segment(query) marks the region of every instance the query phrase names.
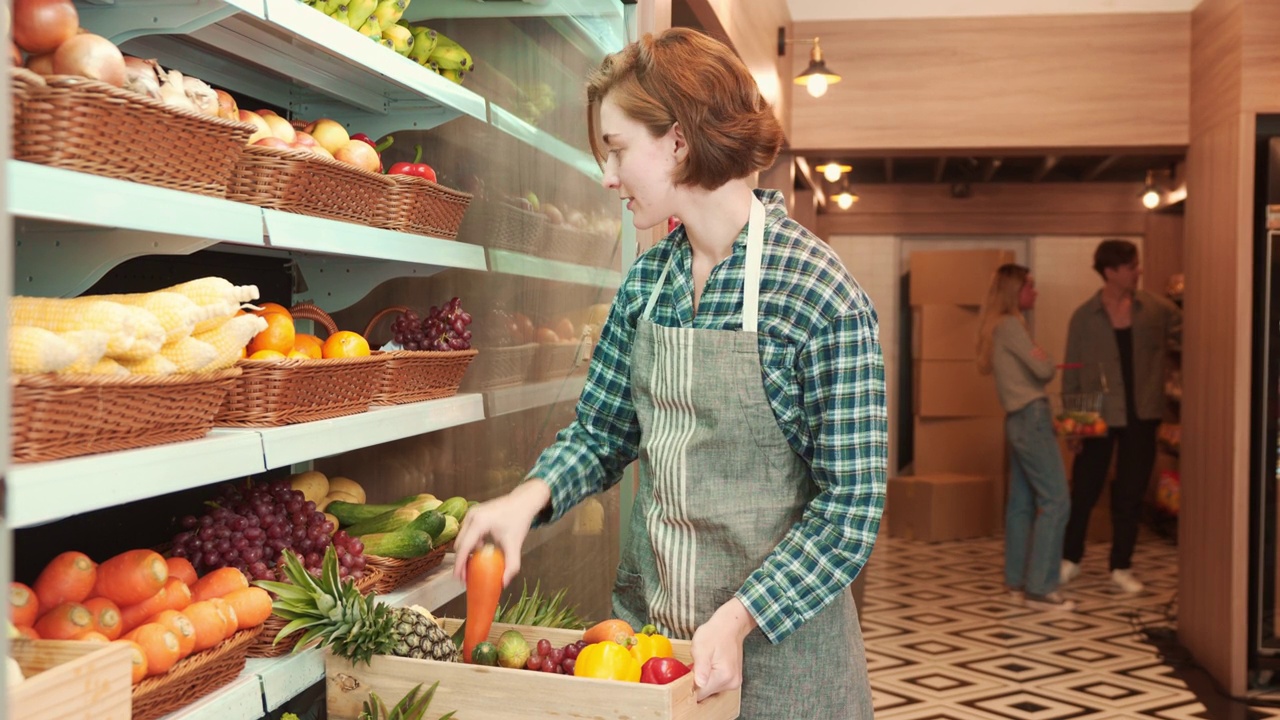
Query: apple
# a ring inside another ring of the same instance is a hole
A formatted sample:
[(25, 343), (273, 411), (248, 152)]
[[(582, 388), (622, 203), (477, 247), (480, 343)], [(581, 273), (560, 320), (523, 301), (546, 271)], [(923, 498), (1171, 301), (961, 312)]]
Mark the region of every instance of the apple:
[(331, 119), (325, 118), (320, 118), (307, 126), (305, 131), (315, 138), (316, 142), (330, 153), (335, 153), (350, 141), (349, 134), (343, 125)]
[(557, 344), (563, 341), (559, 335), (552, 329), (545, 327), (538, 327), (535, 334), (535, 342), (542, 344)]
[(219, 89), (215, 89), (214, 91), (218, 99), (218, 109), (217, 116), (224, 119), (233, 120), (238, 120), (239, 116), (239, 111), (238, 106), (235, 100), (230, 94), (223, 90)]
[(566, 317), (561, 317), (552, 324), (551, 328), (562, 340), (569, 341), (573, 341), (577, 339), (578, 335), (572, 322)]
[(588, 226), (588, 221), (586, 217), (581, 211), (573, 210), (568, 213), (565, 218), (565, 222), (572, 227), (579, 229), (584, 229)]
[(522, 313), (515, 313), (512, 317), (518, 328), (520, 337), (519, 342), (523, 344), (527, 343), (531, 343), (535, 341), (535, 327), (530, 318)]
[(260, 139), (273, 136), (270, 126), (266, 122), (261, 116), (254, 112), (241, 109), (238, 112), (238, 121), (255, 125), (257, 129), (247, 140), (246, 144), (251, 145)]
[(341, 161), (370, 172), (378, 172), (380, 165), (380, 159), (375, 149), (366, 142), (359, 140), (349, 140), (346, 144), (333, 153), (335, 159)]
[(334, 161), (334, 156), (322, 146), (318, 145), (306, 149), (314, 154)]
[(273, 110), (267, 109), (261, 109), (255, 112), (263, 117), (272, 116), (279, 116)]
[(287, 143), (293, 143), (296, 139), (296, 132), (290, 123), (286, 120), (274, 114), (262, 117), (270, 128), (273, 135)]
[(564, 223), (564, 216), (561, 210), (551, 203), (543, 203), (541, 207), (541, 211), (544, 215), (549, 223), (555, 225), (559, 225)]
[(319, 145), (312, 135), (304, 131), (296, 131), (295, 136), (294, 144), (300, 147), (304, 147), (309, 149), (313, 147), (318, 147)]
[(296, 149), (288, 143), (274, 136), (268, 136), (260, 139), (253, 143), (253, 146), (268, 147), (287, 150)]

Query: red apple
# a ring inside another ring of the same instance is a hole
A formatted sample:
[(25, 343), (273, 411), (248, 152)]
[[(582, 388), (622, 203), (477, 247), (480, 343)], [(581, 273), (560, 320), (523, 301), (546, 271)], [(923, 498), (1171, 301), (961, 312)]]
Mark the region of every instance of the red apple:
[(239, 116), (239, 109), (237, 104), (233, 97), (225, 91), (220, 89), (215, 89), (214, 91), (218, 98), (218, 117), (230, 120), (238, 120)]
[(273, 137), (270, 127), (261, 116), (254, 112), (241, 109), (238, 112), (238, 121), (245, 123), (249, 123), (255, 125), (257, 129), (247, 140), (246, 144), (251, 145), (264, 138)]
[(295, 137), (294, 144), (308, 148), (315, 147), (319, 145), (313, 136), (304, 131), (295, 131)]
[(556, 344), (562, 342), (560, 336), (552, 329), (545, 327), (538, 327), (535, 336), (535, 341), (544, 344)]
[(261, 138), (252, 144), (256, 146), (267, 147), (282, 149), (295, 149), (288, 143), (278, 138), (273, 136)]
[(318, 144), (322, 146), (331, 153), (335, 153), (350, 141), (349, 134), (344, 126), (334, 120), (326, 118), (320, 118), (309, 125), (304, 131), (312, 135)]
[(380, 159), (375, 149), (367, 143), (360, 140), (349, 140), (346, 144), (333, 153), (335, 159), (365, 170), (371, 172), (378, 172), (380, 165)]
[(286, 120), (274, 114), (262, 117), (270, 128), (273, 135), (287, 143), (293, 143), (296, 139), (296, 132), (290, 123)]
[(279, 116), (275, 111), (268, 109), (261, 109), (255, 112), (263, 117), (272, 116)]

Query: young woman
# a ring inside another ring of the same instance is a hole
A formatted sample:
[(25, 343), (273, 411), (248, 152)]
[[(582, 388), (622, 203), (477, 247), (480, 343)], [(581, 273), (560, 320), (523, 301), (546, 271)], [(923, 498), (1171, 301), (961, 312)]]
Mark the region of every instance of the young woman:
[(773, 163), (782, 140), (780, 128), (744, 64), (723, 44), (685, 28), (639, 41), (605, 60), (588, 84), (590, 142), (604, 169), (604, 186), (618, 192), (642, 230), (677, 215), (684, 223), (636, 260), (614, 300), (573, 421), (514, 491), (471, 509), (455, 543), (462, 558), (488, 535), (508, 557), (508, 582), (519, 569), (520, 548), (533, 522), (553, 522), (581, 500), (615, 485), (630, 462), (639, 461), (640, 485), (614, 589), (613, 613), (637, 627), (649, 621), (674, 637), (691, 638), (698, 699), (742, 686), (742, 719), (769, 720), (783, 717), (872, 718), (872, 707), (862, 640), (849, 586), (870, 555), (882, 512), (887, 462), (887, 428), (882, 360), (874, 308), (829, 247), (787, 216), (780, 192), (752, 190), (749, 176)]
[(1054, 377), (1055, 365), (1044, 351), (1035, 344), (1026, 327), (1023, 311), (1033, 309), (1037, 295), (1034, 282), (1026, 267), (1006, 263), (995, 272), (981, 315), (977, 350), (979, 371), (994, 375), (1002, 406), (1007, 412), (1006, 433), (1010, 449), (1010, 479), (1006, 512), (1005, 547), (1005, 583), (1015, 597), (1024, 596), (1026, 605), (1040, 609), (1074, 610), (1075, 604), (1058, 593), (1059, 563), (1070, 505), (1064, 467), (1052, 423), (1051, 410), (1043, 387)]

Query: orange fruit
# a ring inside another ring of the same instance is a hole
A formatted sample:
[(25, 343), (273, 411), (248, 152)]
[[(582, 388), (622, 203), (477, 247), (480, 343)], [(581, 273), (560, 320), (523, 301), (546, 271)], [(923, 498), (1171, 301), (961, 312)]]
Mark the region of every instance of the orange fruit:
[(289, 309), (279, 304), (272, 302), (259, 303), (261, 309), (252, 311), (256, 315), (264, 316), (268, 314), (282, 314), (292, 319)]
[(285, 358), (291, 360), (295, 359), (306, 360), (313, 359), (310, 355), (303, 351), (296, 349), (289, 351)]
[(326, 339), (322, 347), (322, 357), (327, 358), (344, 358), (365, 357), (370, 355), (370, 347), (366, 339), (357, 333), (350, 331), (339, 331)]
[(267, 313), (261, 315), (268, 323), (267, 328), (258, 334), (248, 343), (246, 350), (250, 357), (261, 350), (273, 350), (283, 355), (287, 353), (293, 349), (296, 335), (292, 318), (286, 313)]
[(314, 335), (308, 334), (296, 334), (295, 341), (294, 350), (305, 353), (307, 357), (314, 359), (321, 359), (323, 354), (322, 349), (323, 343), (319, 338)]
[[(246, 358), (250, 360), (279, 360), (288, 359), (289, 356), (285, 355), (278, 351), (274, 350), (267, 350), (263, 349), (253, 353)], [(293, 354), (291, 350), (289, 354)]]

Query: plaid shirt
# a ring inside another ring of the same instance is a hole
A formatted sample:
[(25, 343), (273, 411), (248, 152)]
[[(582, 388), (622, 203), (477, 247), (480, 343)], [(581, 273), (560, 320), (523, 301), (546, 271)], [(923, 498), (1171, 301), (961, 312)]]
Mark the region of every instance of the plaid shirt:
[[(760, 298), (759, 331), (763, 383), (776, 418), (794, 451), (806, 460), (818, 491), (801, 518), (736, 594), (772, 642), (780, 642), (849, 586), (871, 554), (883, 507), (887, 466), (887, 420), (883, 366), (876, 315), (869, 300), (828, 246), (787, 216), (780, 192), (756, 191), (767, 212)], [(683, 226), (636, 259), (616, 297), (592, 360), (586, 385), (577, 405), (577, 419), (544, 451), (528, 476), (546, 481), (552, 492), (549, 520), (557, 519), (578, 502), (613, 485), (638, 454), (640, 429), (631, 395), (631, 353), (637, 322), (668, 258), (675, 252), (673, 265), (650, 318), (663, 327), (740, 330), (746, 242), (745, 227), (729, 258), (712, 270), (694, 317), (692, 302), (691, 250)]]

